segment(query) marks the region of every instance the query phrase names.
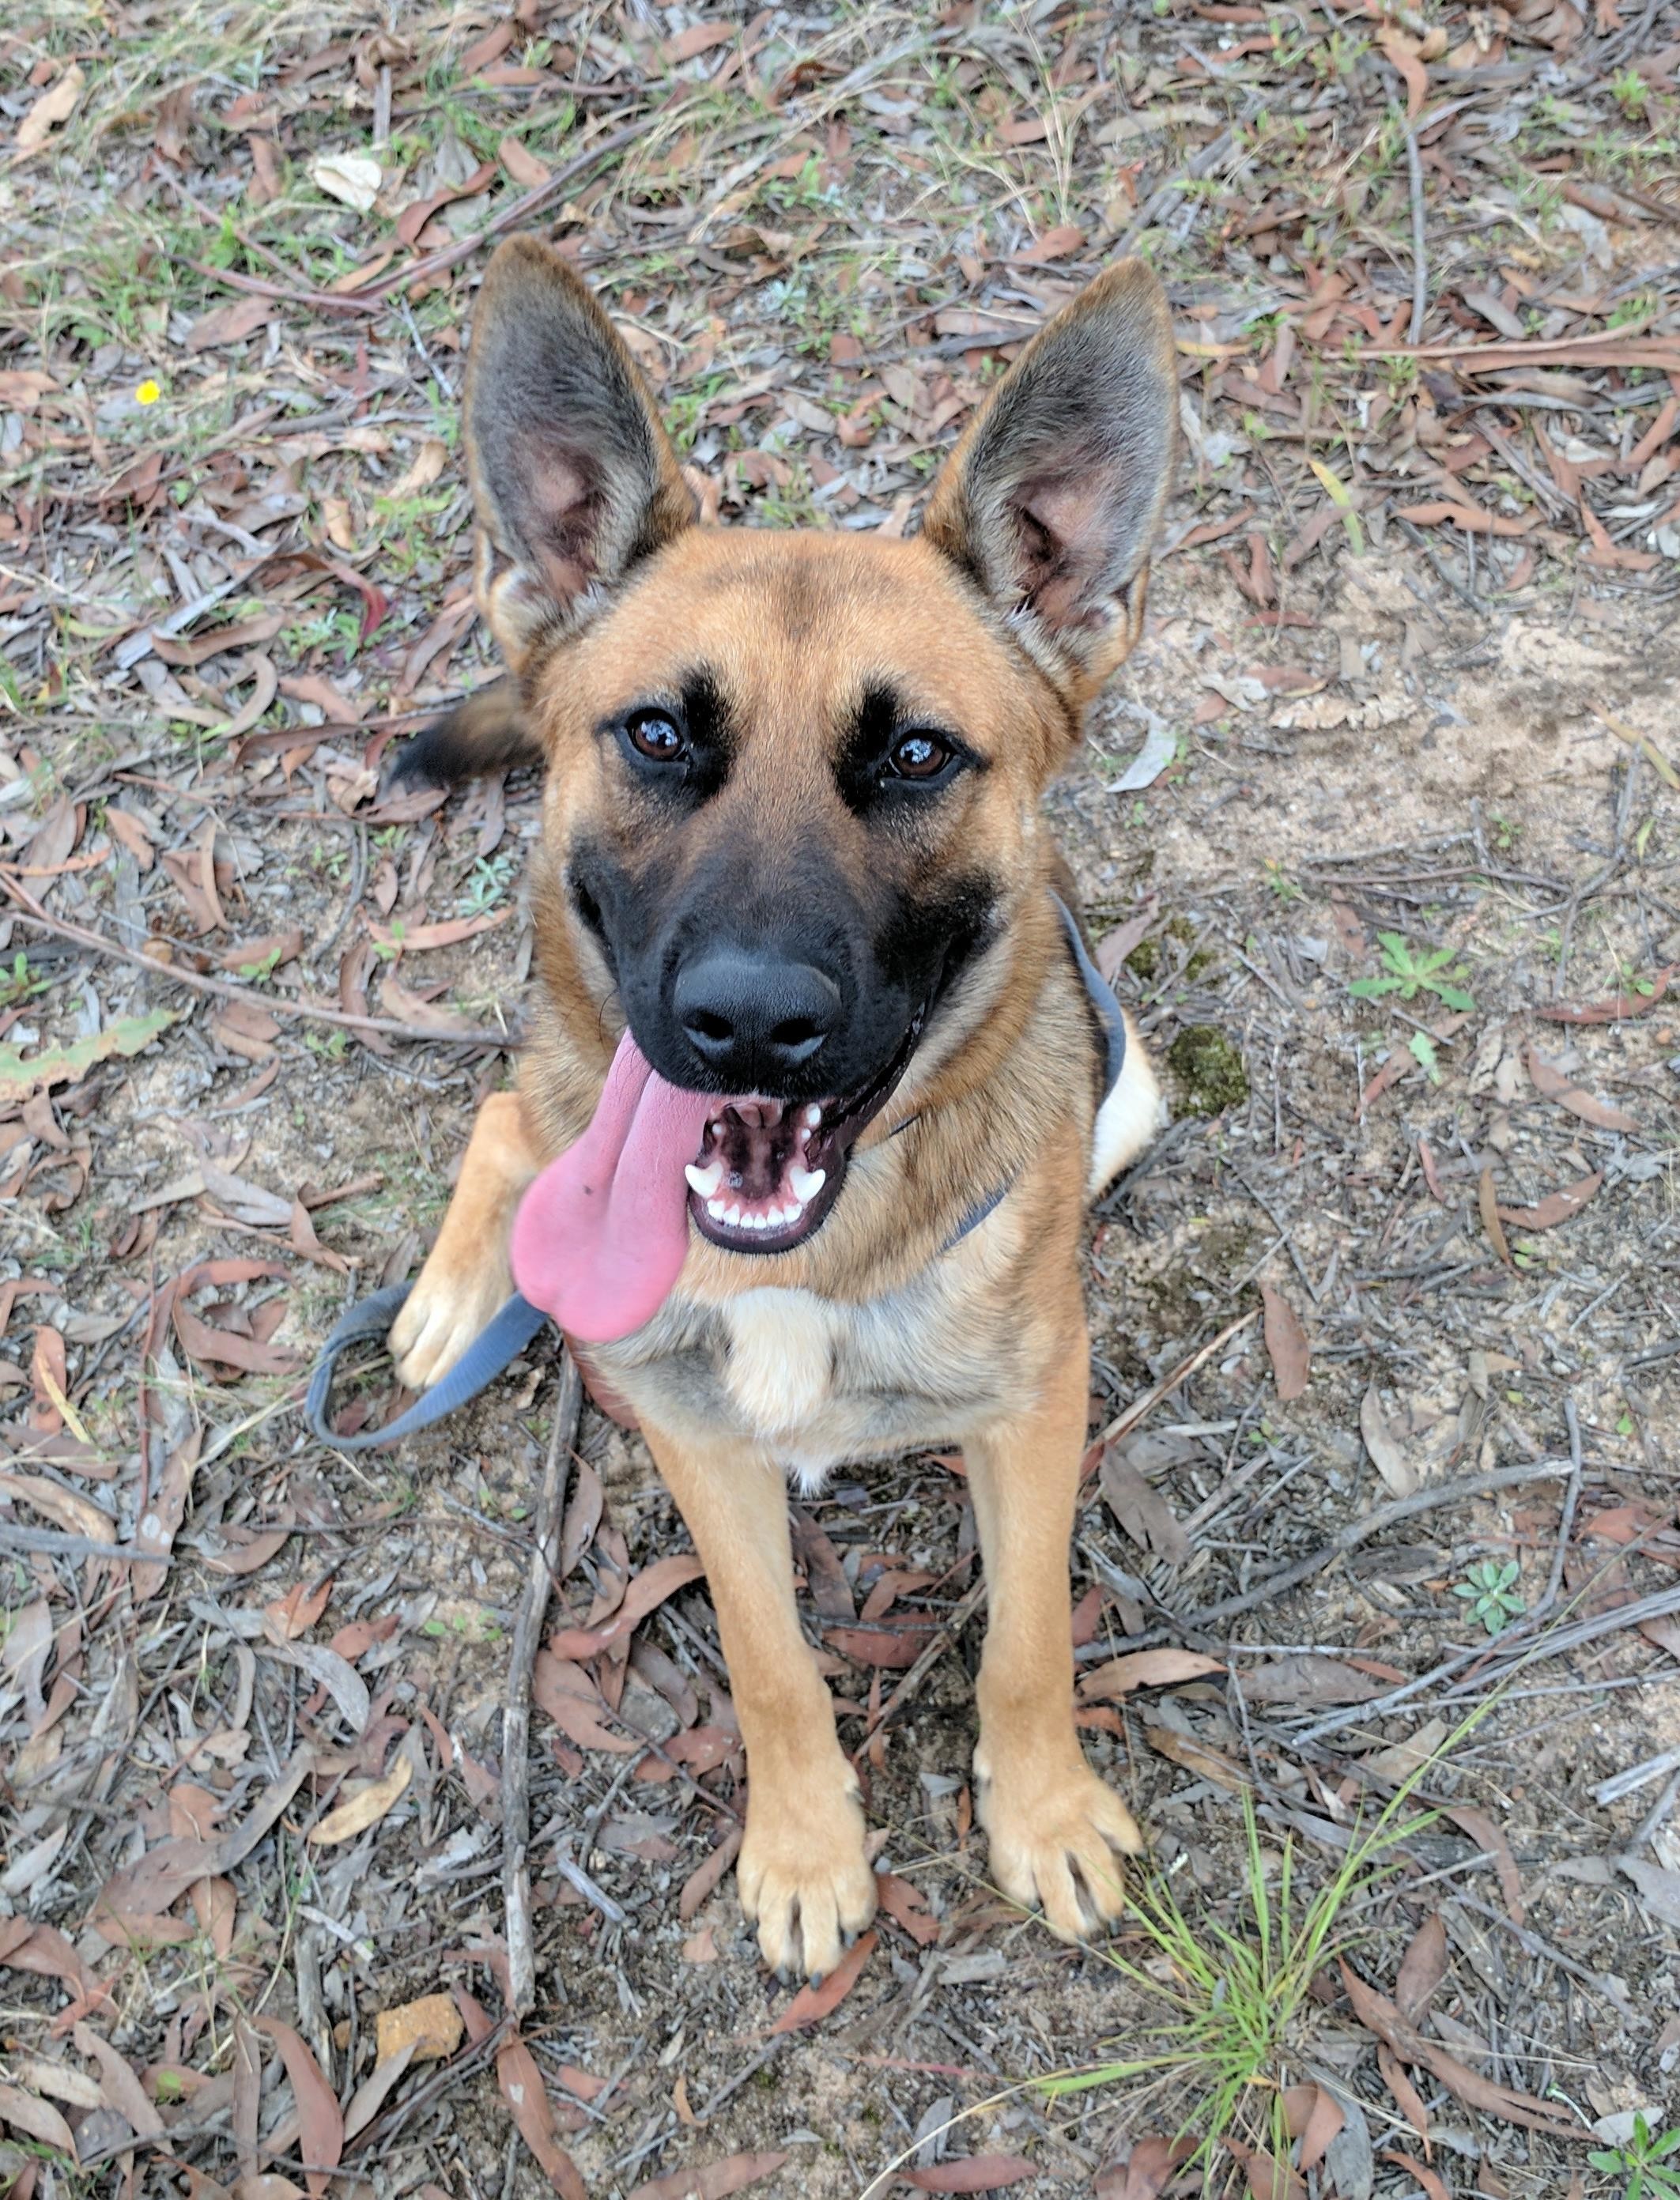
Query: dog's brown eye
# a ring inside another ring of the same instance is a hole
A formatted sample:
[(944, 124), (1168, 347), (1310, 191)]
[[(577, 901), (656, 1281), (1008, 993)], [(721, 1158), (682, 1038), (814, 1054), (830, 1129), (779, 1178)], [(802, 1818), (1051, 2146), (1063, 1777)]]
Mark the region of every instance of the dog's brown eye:
[(927, 780), (937, 776), (950, 760), (952, 752), (934, 735), (924, 733), (914, 733), (900, 739), (891, 752), (888, 764), (896, 776), (911, 780)]
[(630, 744), (639, 753), (651, 760), (662, 763), (676, 761), (683, 754), (685, 744), (681, 732), (670, 717), (656, 711), (635, 714), (629, 722), (626, 729)]

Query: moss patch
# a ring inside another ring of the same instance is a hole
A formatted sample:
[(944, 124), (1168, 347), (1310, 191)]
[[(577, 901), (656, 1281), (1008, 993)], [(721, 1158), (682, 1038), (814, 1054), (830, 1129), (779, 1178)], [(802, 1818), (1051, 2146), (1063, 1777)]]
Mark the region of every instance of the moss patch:
[(1178, 1085), (1184, 1104), (1196, 1113), (1211, 1116), (1244, 1102), (1250, 1089), (1240, 1052), (1217, 1027), (1197, 1024), (1181, 1031), (1168, 1050), (1166, 1060)]

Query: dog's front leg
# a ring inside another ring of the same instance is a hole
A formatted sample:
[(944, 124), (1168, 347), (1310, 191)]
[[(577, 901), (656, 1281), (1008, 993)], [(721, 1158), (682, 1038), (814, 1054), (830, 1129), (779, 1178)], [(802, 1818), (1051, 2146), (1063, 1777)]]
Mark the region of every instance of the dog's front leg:
[(1036, 1406), (1027, 1415), (997, 1425), (963, 1448), (987, 1578), (989, 1620), (977, 1690), (980, 1729), (975, 1760), (980, 1815), (989, 1835), (993, 1881), (1010, 1899), (1027, 1907), (1041, 1906), (1049, 1925), (1062, 1938), (1079, 1940), (1119, 1915), (1123, 1905), (1121, 1870), (1115, 1851), (1135, 1854), (1144, 1844), (1129, 1811), (1086, 1764), (1074, 1729), (1068, 1553), (1087, 1410), (1088, 1349), (1082, 1312), (1074, 1302), (1064, 1319), (1074, 1341), (1048, 1371)]
[(424, 1390), (447, 1372), (513, 1291), (508, 1243), (520, 1199), (543, 1164), (530, 1140), (518, 1094), (505, 1091), (489, 1097), (480, 1108), (439, 1237), (390, 1331), (390, 1347), (401, 1379), (412, 1390)]
[(867, 1859), (856, 1776), (839, 1747), (829, 1695), (800, 1630), (795, 1605), (785, 1477), (769, 1460), (745, 1445), (720, 1441), (700, 1448), (646, 1425), (643, 1434), (694, 1537), (716, 1610), (734, 1700), (746, 1744), (749, 1781), (746, 1825), (737, 1870), (740, 1899), (767, 1963), (783, 1975), (823, 1975), (836, 1967), (846, 1940), (867, 1923), (875, 1906), (875, 1882)]

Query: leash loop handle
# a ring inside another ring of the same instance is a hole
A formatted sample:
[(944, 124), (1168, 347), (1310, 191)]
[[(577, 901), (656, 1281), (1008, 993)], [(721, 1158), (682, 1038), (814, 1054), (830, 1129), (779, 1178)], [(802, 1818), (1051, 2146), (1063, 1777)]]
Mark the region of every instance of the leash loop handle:
[(377, 1430), (348, 1436), (337, 1434), (327, 1419), (333, 1374), (338, 1357), (352, 1343), (384, 1335), (413, 1288), (405, 1281), (375, 1292), (348, 1308), (327, 1338), (313, 1373), (304, 1406), (304, 1415), (314, 1436), (328, 1445), (344, 1453), (360, 1453), (395, 1444), (459, 1409), (495, 1379), (547, 1322), (548, 1315), (517, 1293), (506, 1302), (447, 1374), (395, 1421)]

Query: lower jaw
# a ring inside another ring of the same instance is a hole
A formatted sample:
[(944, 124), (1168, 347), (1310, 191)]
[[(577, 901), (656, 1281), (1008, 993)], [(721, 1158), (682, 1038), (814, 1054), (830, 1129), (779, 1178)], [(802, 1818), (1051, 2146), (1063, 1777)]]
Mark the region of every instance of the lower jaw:
[(702, 1238), (722, 1249), (752, 1255), (776, 1254), (793, 1249), (809, 1241), (826, 1219), (844, 1182), (849, 1161), (849, 1150), (825, 1162), (828, 1182), (806, 1206), (796, 1222), (775, 1228), (758, 1229), (721, 1221), (708, 1213), (705, 1201), (690, 1191), (688, 1208)]

